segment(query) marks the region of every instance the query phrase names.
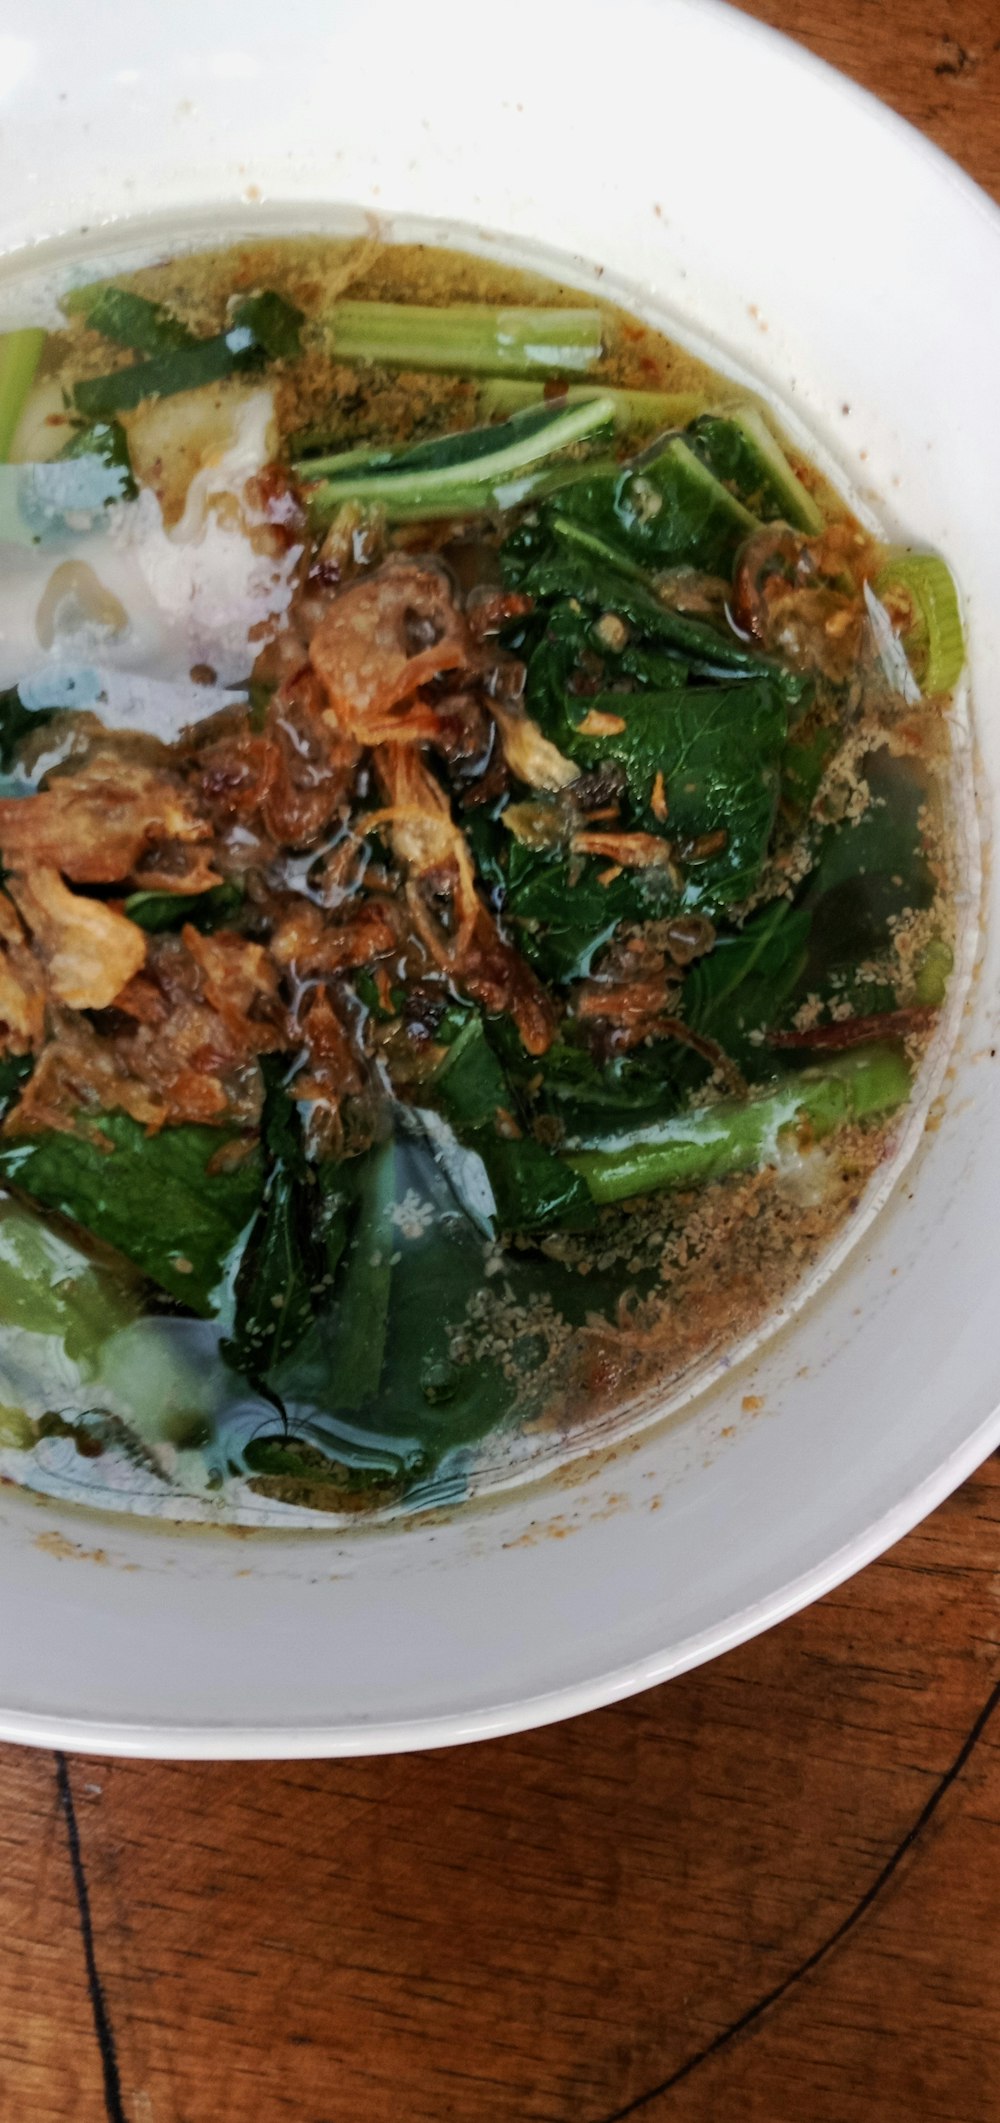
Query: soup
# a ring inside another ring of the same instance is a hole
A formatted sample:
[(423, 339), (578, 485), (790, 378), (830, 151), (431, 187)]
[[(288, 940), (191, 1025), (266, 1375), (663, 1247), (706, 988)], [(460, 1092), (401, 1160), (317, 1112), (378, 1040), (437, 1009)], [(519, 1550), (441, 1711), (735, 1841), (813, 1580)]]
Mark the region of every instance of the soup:
[(4, 1467), (40, 1487), (100, 1490), (165, 1511), (351, 1511), (444, 1501), (677, 1382), (758, 1327), (830, 1247), (894, 1146), (944, 1003), (954, 955), (947, 707), (964, 662), (958, 599), (943, 560), (878, 540), (757, 403), (641, 321), (571, 290), (451, 251), (314, 238), (251, 243), (61, 288), (59, 322), (9, 332), (0, 347), (0, 862), (0, 1395)]

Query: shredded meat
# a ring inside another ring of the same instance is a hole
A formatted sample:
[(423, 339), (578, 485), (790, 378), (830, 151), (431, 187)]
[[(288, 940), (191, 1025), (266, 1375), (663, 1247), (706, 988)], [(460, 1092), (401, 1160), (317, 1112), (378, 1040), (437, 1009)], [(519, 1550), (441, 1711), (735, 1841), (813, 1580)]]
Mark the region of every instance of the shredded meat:
[(364, 744), (425, 741), (435, 730), (434, 710), (417, 699), (420, 689), (442, 673), (464, 667), (470, 662), (470, 642), (464, 619), (454, 603), (447, 576), (438, 564), (395, 555), (375, 572), (350, 583), (332, 603), (311, 640), (311, 658), (328, 697), (327, 719), (338, 732)]
[[(83, 766), (53, 777), (38, 795), (0, 801), (0, 849), (9, 868), (23, 868), (34, 864), (48, 865), (76, 883), (111, 883), (135, 876), (155, 847), (177, 843), (183, 845), (210, 840), (212, 830), (180, 776), (163, 768), (148, 766), (120, 751), (107, 748), (96, 750)], [(202, 889), (201, 883), (175, 885), (175, 889)]]
[(11, 876), (7, 888), (32, 936), (35, 950), (44, 965), (49, 993), (58, 1001), (77, 1009), (101, 1009), (110, 1005), (143, 964), (146, 954), (146, 934), (126, 916), (103, 903), (70, 892), (55, 867), (39, 863), (28, 871)]

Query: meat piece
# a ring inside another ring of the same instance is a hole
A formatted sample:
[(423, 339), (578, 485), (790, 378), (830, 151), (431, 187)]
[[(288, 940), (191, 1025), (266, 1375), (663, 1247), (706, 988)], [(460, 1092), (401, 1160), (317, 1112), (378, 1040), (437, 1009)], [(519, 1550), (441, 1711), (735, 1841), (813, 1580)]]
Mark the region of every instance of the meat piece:
[(382, 745), (375, 763), (390, 804), (367, 822), (389, 824), (394, 854), (408, 872), (407, 897), (416, 928), (431, 958), (466, 992), (490, 1011), (509, 1011), (527, 1051), (538, 1056), (548, 1050), (556, 1031), (556, 1012), (546, 992), (519, 954), (501, 938), (493, 917), (478, 896), (473, 863), (462, 831), (453, 821), (447, 797), (414, 750), (406, 745)]
[(466, 606), (467, 625), (474, 639), (481, 641), (500, 632), (502, 627), (514, 620), (528, 615), (535, 609), (532, 596), (482, 583), (470, 592)]
[(24, 1054), (39, 1049), (45, 1036), (45, 983), (42, 969), (31, 950), (14, 906), (6, 894), (0, 892), (0, 1047), (4, 1053)]
[(362, 744), (420, 741), (434, 732), (434, 710), (420, 703), (408, 709), (421, 687), (443, 673), (469, 664), (471, 647), (464, 620), (454, 604), (448, 579), (439, 565), (394, 554), (380, 569), (349, 584), (334, 600), (313, 636), (310, 656), (328, 697), (327, 715), (334, 729)]
[(205, 936), (191, 925), (184, 925), (180, 939), (199, 970), (203, 997), (225, 1027), (234, 1050), (249, 1054), (274, 1050), (284, 1042), (283, 1011), (279, 995), (277, 970), (264, 946), (228, 930)]
[(219, 830), (249, 821), (257, 815), (278, 770), (277, 748), (266, 738), (249, 730), (242, 718), (230, 728), (199, 748), (193, 760), (192, 775), (198, 800), (208, 811)]
[(0, 849), (9, 868), (48, 865), (76, 883), (116, 883), (134, 875), (149, 850), (157, 843), (198, 843), (211, 839), (211, 828), (180, 776), (107, 747), (94, 752), (83, 766), (53, 777), (39, 794), (25, 798), (0, 800)]
[(143, 964), (146, 954), (146, 934), (123, 914), (102, 903), (70, 892), (55, 867), (39, 864), (26, 872), (12, 875), (8, 889), (32, 935), (36, 952), (45, 967), (49, 992), (57, 1000), (75, 1009), (103, 1009), (110, 1005)]

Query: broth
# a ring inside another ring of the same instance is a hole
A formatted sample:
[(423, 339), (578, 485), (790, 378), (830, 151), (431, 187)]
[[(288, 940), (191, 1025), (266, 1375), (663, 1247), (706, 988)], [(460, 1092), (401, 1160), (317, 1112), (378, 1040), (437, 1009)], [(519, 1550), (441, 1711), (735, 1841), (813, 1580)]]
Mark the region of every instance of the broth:
[(294, 236), (171, 258), (105, 282), (63, 286), (59, 329), (9, 333), (0, 365), (0, 862), (0, 1396), (4, 1467), (32, 1485), (179, 1516), (393, 1509), (449, 1500), (559, 1449), (753, 1332), (823, 1256), (893, 1148), (947, 992), (954, 946), (947, 709), (964, 657), (956, 596), (943, 561), (878, 541), (753, 399), (637, 318), (570, 288), (448, 249)]

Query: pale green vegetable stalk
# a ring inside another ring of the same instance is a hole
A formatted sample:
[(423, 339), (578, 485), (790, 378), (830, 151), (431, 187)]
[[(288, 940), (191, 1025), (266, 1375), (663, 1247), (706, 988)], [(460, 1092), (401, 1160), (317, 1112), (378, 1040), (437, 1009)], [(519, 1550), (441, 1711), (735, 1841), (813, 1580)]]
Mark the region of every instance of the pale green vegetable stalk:
[[(703, 392), (665, 392), (610, 388), (601, 392), (611, 402), (616, 432), (638, 435), (653, 435), (675, 428), (680, 429), (708, 409), (713, 401)], [(545, 401), (545, 383), (503, 377), (485, 379), (478, 391), (479, 412), (486, 418), (508, 415)], [(568, 386), (558, 399), (550, 399), (553, 407), (580, 402), (592, 394), (594, 386), (577, 384)]]
[(590, 371), (604, 352), (604, 321), (599, 311), (585, 308), (496, 308), (472, 304), (435, 306), (357, 301), (338, 302), (327, 320), (328, 344), (335, 357), (348, 362), (370, 362), (417, 369), (519, 376), (580, 375)]
[(662, 1189), (688, 1187), (776, 1162), (785, 1130), (806, 1130), (812, 1140), (820, 1140), (841, 1125), (890, 1112), (907, 1101), (911, 1086), (910, 1070), (901, 1050), (887, 1045), (874, 1045), (826, 1062), (821, 1071), (804, 1071), (762, 1095), (738, 1102), (722, 1102), (678, 1115), (607, 1146), (570, 1152), (565, 1160), (584, 1179), (595, 1201), (607, 1203)]
[(0, 336), (0, 462), (5, 463), (9, 460), (10, 450), (25, 402), (34, 380), (46, 336), (43, 328), (28, 327)]

